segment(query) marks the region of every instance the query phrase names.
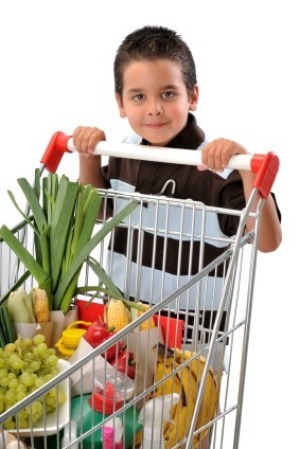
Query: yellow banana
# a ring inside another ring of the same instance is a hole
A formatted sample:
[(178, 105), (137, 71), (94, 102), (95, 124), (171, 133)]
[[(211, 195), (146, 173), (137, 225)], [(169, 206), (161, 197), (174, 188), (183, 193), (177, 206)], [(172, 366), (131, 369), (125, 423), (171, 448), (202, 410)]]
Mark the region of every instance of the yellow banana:
[(180, 395), (181, 400), (176, 408), (175, 417), (174, 415), (172, 429), (169, 429), (165, 437), (165, 448), (169, 449), (175, 446), (179, 442), (184, 439), (185, 436), (188, 432), (193, 415), (198, 384), (193, 374), (188, 366), (184, 366), (179, 370), (178, 375), (180, 379), (180, 387), (178, 392)]
[[(175, 375), (168, 377), (165, 381), (158, 385), (155, 392), (155, 396), (158, 396), (170, 394), (174, 392), (178, 392), (180, 389), (180, 379), (177, 373)], [(157, 363), (155, 379), (155, 383), (163, 379), (173, 372), (173, 365), (169, 363), (165, 364), (161, 361)]]
[(187, 408), (180, 401), (173, 407), (174, 411), (174, 416), (172, 422), (167, 425), (164, 430), (164, 448), (169, 449), (173, 448), (179, 441), (181, 441), (184, 436), (184, 431), (187, 421)]
[[(178, 404), (174, 404), (172, 411), (172, 421), (164, 424), (164, 445), (165, 449), (170, 449), (184, 439), (188, 432), (194, 412), (196, 398), (205, 365), (205, 358), (201, 356), (196, 357), (192, 360), (188, 360), (196, 354), (190, 351), (176, 349), (172, 350), (167, 349), (161, 344), (158, 350), (158, 359), (157, 363), (155, 381), (162, 379), (169, 373), (178, 368), (178, 371), (156, 388), (154, 395), (158, 396), (175, 392), (180, 395), (180, 400)], [(196, 430), (208, 423), (215, 415), (217, 406), (218, 394), (218, 389), (216, 380), (212, 370), (209, 370), (206, 382), (204, 395), (197, 419)], [(207, 429), (193, 438), (193, 447), (197, 447), (200, 442), (208, 433)]]
[[(204, 425), (208, 423), (214, 416), (216, 411), (218, 398), (218, 385), (216, 377), (215, 377), (211, 368), (207, 377), (205, 385), (205, 389), (203, 399), (200, 410), (198, 416), (197, 425), (197, 429)], [(205, 359), (202, 355), (190, 361), (189, 366), (196, 378), (198, 383), (200, 383), (202, 377), (205, 364)], [(189, 360), (195, 353), (188, 351), (184, 351), (176, 349), (177, 356), (181, 356), (184, 361)]]

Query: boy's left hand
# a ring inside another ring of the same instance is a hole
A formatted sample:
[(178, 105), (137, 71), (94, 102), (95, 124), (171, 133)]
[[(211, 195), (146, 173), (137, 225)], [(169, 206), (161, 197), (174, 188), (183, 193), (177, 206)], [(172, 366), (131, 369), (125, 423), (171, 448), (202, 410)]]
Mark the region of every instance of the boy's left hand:
[(247, 150), (241, 145), (234, 141), (222, 138), (219, 138), (207, 144), (202, 150), (202, 164), (197, 167), (199, 170), (203, 170), (203, 166), (214, 171), (223, 171), (228, 165), (229, 160), (231, 156), (239, 154), (248, 154)]

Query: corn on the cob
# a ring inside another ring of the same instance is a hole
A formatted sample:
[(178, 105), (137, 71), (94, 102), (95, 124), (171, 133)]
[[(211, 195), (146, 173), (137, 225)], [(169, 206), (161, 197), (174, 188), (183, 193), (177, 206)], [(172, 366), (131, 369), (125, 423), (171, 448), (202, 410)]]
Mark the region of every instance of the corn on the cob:
[(18, 323), (35, 323), (35, 319), (32, 307), (31, 296), (27, 294), (23, 288), (19, 288), (18, 290), (11, 292), (8, 298), (7, 303), (7, 309), (12, 321)]
[[(156, 327), (156, 324), (153, 315), (150, 318), (139, 325), (141, 331), (142, 331), (154, 328)], [(140, 316), (147, 311), (150, 310), (151, 306), (149, 304), (145, 304), (141, 302), (139, 302), (136, 304), (143, 306), (144, 310), (144, 312), (140, 310), (138, 310), (138, 316)]]
[(105, 307), (105, 321), (109, 328), (113, 328), (115, 333), (120, 330), (130, 323), (130, 315), (128, 309), (122, 301), (123, 300), (111, 298), (108, 302)]
[(47, 294), (45, 290), (40, 288), (32, 288), (30, 292), (30, 295), (32, 303), (32, 307), (35, 319), (37, 323), (41, 323), (50, 321), (50, 316), (49, 303)]

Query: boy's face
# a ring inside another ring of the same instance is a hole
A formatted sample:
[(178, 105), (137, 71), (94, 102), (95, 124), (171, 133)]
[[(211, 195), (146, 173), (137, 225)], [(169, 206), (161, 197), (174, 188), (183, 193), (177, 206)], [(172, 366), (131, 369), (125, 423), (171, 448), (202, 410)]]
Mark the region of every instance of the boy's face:
[(116, 93), (116, 97), (120, 112), (121, 117), (127, 117), (129, 124), (136, 133), (148, 141), (153, 145), (160, 146), (164, 146), (169, 142), (186, 126), (187, 120), (188, 112), (196, 109), (198, 98), (198, 87), (195, 85), (194, 92), (189, 96), (183, 78), (180, 64), (170, 60), (164, 59), (153, 61), (135, 61), (128, 65), (124, 72), (123, 93), (122, 98)]

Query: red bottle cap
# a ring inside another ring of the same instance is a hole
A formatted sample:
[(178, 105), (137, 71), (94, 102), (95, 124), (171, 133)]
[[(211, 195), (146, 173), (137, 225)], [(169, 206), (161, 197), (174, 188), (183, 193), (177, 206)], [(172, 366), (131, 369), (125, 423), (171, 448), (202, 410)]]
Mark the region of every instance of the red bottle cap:
[(111, 383), (106, 383), (105, 388), (97, 387), (95, 389), (91, 396), (89, 397), (88, 402), (91, 408), (96, 411), (105, 414), (111, 414), (115, 411), (121, 408), (124, 403), (125, 398), (123, 393), (119, 391), (116, 391), (115, 386)]

